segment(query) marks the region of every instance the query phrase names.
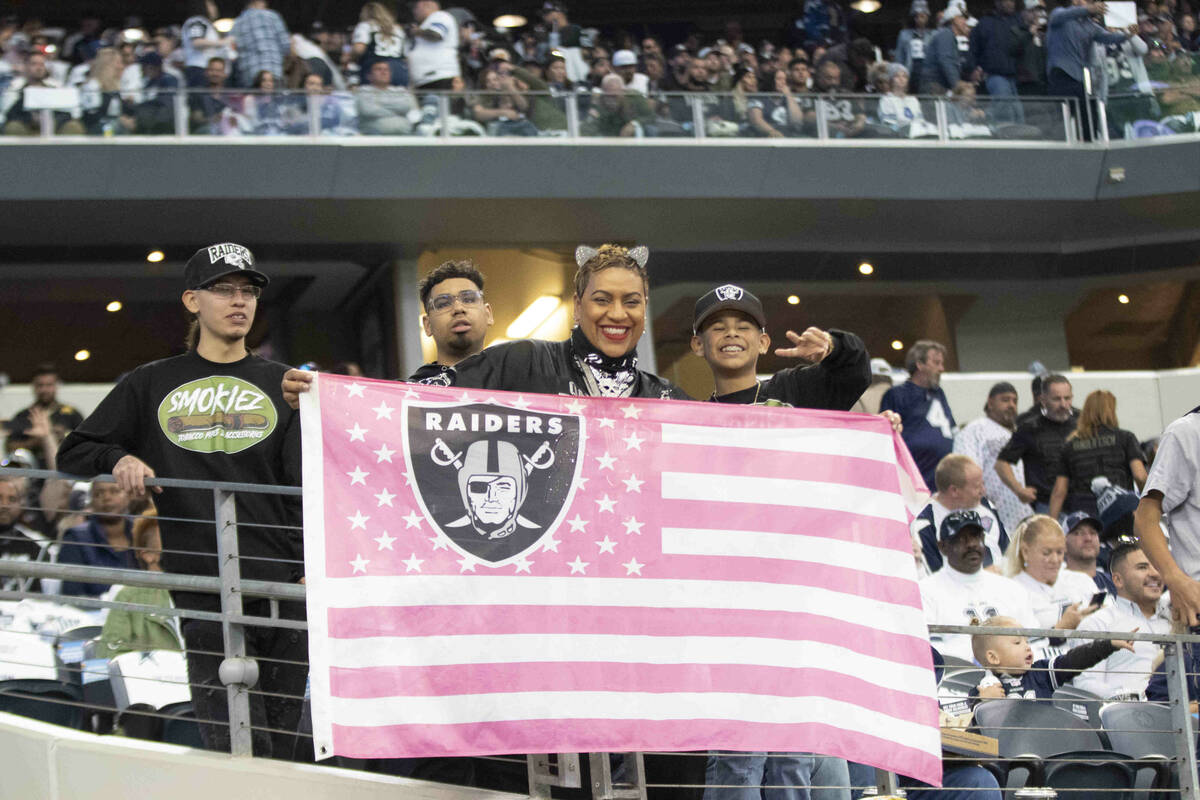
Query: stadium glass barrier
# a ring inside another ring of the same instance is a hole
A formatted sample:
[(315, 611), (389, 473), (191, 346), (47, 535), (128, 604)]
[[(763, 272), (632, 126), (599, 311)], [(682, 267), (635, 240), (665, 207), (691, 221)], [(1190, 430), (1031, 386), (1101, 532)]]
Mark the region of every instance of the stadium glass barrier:
[[(236, 519), (235, 500), (240, 491), (298, 496), (301, 488), (156, 478), (151, 485), (212, 491), (214, 507), (213, 523), (219, 566), (218, 576), (196, 576), (0, 558), (0, 709), (99, 733), (106, 718), (126, 734), (200, 747), (198, 729), (188, 703), (190, 686), (181, 653), (130, 651), (112, 655), (99, 626), (112, 610), (145, 614), (160, 620), (200, 619), (222, 622), (225, 634), (222, 675), (227, 687), (231, 755), (250, 757), (255, 730), (249, 707), (258, 665), (245, 657), (246, 626), (307, 629), (305, 621), (280, 618), (279, 602), (305, 600), (304, 585), (241, 579), (237, 530), (254, 524)], [(1195, 697), (1200, 683), (1200, 636), (930, 625), (930, 634), (1000, 634), (1080, 640), (1115, 639), (1150, 641), (1162, 645), (1166, 703), (1126, 698), (1106, 699), (1064, 686), (1050, 700), (989, 700), (965, 716), (967, 696), (983, 675), (977, 664), (947, 658), (937, 697), (941, 709), (945, 768), (981, 764), (1012, 797), (1121, 798), (1169, 796), (1200, 800), (1196, 763)], [(545, 754), (487, 759), (519, 767), (527, 776), (530, 796), (549, 799), (551, 787), (582, 788), (581, 762), (589, 766), (593, 800), (646, 800), (647, 796), (698, 798), (705, 788), (706, 752), (685, 753)], [(114, 598), (61, 595), (61, 580), (218, 594), (220, 612), (204, 612)], [(863, 767), (850, 772), (854, 794), (903, 796), (895, 774)], [(5, 469), (6, 473), (34, 481), (77, 480), (73, 477), (43, 470)], [(271, 605), (267, 617), (245, 614), (242, 598), (266, 598)], [(312, 740), (302, 720), (299, 731), (279, 731)], [(27, 501), (24, 510), (44, 511), (37, 501)], [(771, 785), (733, 788), (784, 789), (796, 786)], [(789, 753), (769, 753), (766, 759), (789, 759)], [(337, 766), (364, 766), (343, 761)]]
[(951, 142), (983, 139), (1072, 144), (1079, 139), (1074, 100), (1059, 98), (997, 98), (789, 93), (700, 93), (608, 94), (586, 90), (510, 92), (490, 91), (413, 93), (403, 89), (379, 91), (366, 87), (353, 91), (182, 90), (159, 92), (105, 92), (87, 88), (6, 92), (4, 133), (15, 136), (119, 138), (129, 136), (165, 136), (218, 138), (392, 136), (445, 139), (463, 137), (506, 139), (689, 139), (928, 140)]

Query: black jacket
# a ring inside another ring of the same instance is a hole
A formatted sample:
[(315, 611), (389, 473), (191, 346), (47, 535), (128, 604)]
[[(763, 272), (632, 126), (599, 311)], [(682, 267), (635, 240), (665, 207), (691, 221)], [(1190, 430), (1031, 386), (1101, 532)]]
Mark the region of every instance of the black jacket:
[[(452, 385), (472, 388), (569, 395), (590, 395), (583, 368), (568, 339), (556, 342), (537, 340), (516, 341), (493, 346), (458, 363), (450, 374), (437, 369), (429, 374), (453, 375)], [(632, 396), (641, 398), (676, 399), (691, 399), (685, 392), (669, 381), (651, 373), (639, 370)], [(416, 375), (422, 374), (424, 367)]]
[(834, 342), (833, 351), (818, 364), (793, 367), (779, 371), (766, 382), (760, 382), (757, 387), (710, 398), (714, 402), (744, 404), (774, 402), (802, 408), (849, 411), (870, 384), (870, 360), (864, 344), (855, 334), (837, 330), (829, 330)]

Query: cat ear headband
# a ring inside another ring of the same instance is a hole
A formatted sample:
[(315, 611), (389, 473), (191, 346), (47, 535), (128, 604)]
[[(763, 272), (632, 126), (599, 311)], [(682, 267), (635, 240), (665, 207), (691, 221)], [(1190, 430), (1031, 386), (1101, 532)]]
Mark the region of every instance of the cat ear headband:
[[(575, 258), (577, 265), (581, 268), (589, 261), (598, 254), (598, 250), (589, 246), (579, 245), (575, 252)], [(643, 269), (645, 269), (649, 256), (649, 249), (645, 246), (638, 246), (628, 250), (628, 256), (632, 259)]]

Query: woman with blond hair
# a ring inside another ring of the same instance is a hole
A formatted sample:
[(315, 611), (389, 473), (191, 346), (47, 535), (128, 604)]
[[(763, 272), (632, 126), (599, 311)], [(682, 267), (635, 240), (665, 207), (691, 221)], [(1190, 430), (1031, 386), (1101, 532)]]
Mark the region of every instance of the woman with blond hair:
[(1100, 607), (1090, 602), (1098, 590), (1094, 581), (1084, 573), (1062, 569), (1066, 543), (1062, 527), (1050, 516), (1038, 514), (1029, 517), (1021, 523), (1009, 544), (1005, 557), (1004, 573), (1022, 587), (1027, 593), (1041, 628), (1075, 629), (1085, 617)]
[(392, 86), (407, 86), (409, 82), (408, 64), (405, 56), (406, 36), (383, 2), (368, 2), (362, 8), (359, 21), (352, 34), (352, 56), (359, 61), (359, 75), (364, 76), (368, 75), (373, 64), (379, 61), (387, 61), (392, 67)]
[(123, 99), (120, 92), (121, 77), (124, 67), (120, 53), (115, 48), (100, 48), (89, 67), (88, 79), (81, 87), (81, 97), (82, 120), (88, 135), (105, 136), (128, 133), (133, 130), (132, 106)]
[(1049, 465), (1051, 474), (1056, 476), (1049, 503), (1049, 514), (1056, 519), (1060, 512), (1085, 511), (1094, 516), (1098, 513), (1092, 483), (1095, 478), (1105, 477), (1112, 486), (1128, 490), (1143, 486), (1147, 477), (1145, 458), (1137, 438), (1132, 432), (1119, 428), (1116, 412), (1116, 398), (1110, 391), (1097, 390), (1090, 393), (1085, 400), (1075, 431), (1069, 435), (1057, 461)]

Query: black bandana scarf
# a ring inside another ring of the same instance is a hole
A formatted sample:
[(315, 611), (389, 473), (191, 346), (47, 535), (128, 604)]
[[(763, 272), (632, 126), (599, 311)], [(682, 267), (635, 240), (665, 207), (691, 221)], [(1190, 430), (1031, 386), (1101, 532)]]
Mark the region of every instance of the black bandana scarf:
[(626, 397), (631, 395), (637, 380), (637, 358), (635, 350), (623, 356), (614, 358), (601, 353), (587, 338), (579, 327), (574, 327), (570, 340), (575, 356), (594, 378), (601, 396), (612, 397)]

